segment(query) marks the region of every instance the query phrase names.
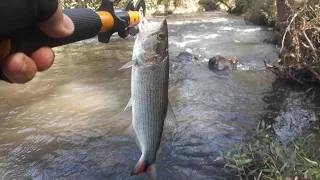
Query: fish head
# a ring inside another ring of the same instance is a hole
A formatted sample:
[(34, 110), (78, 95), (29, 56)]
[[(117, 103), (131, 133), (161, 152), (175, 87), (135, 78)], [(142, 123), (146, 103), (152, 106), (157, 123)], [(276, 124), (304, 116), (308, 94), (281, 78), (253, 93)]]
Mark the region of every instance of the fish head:
[(160, 63), (168, 57), (168, 30), (166, 18), (163, 18), (161, 22), (159, 23), (149, 23), (144, 17), (139, 25), (139, 32), (136, 39), (135, 44), (136, 63), (139, 65), (152, 65)]

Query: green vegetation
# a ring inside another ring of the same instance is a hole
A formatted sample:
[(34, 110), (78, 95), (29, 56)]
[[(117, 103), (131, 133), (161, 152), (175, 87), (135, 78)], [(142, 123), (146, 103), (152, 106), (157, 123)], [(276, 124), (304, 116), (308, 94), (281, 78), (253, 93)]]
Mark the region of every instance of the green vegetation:
[(69, 9), (74, 8), (90, 8), (94, 9), (99, 8), (97, 7), (101, 4), (101, 0), (60, 0), (60, 2), (63, 8)]
[[(146, 0), (147, 12), (147, 14), (156, 15), (170, 14), (174, 12), (176, 13), (195, 12), (199, 10), (201, 10), (201, 8), (198, 3), (199, 0)], [(76, 8), (88, 8), (97, 9), (101, 3), (101, 0), (60, 0), (62, 7), (67, 9)], [(115, 4), (117, 8), (121, 8), (125, 4), (126, 0), (115, 0)], [(136, 0), (133, 1), (136, 2)]]
[(239, 179), (282, 180), (288, 179), (303, 180), (320, 180), (320, 144), (319, 146), (320, 131), (320, 127), (313, 128), (312, 130), (308, 129), (308, 135), (301, 134), (296, 138), (291, 140), (285, 144), (280, 142), (274, 134), (271, 125), (266, 125), (263, 121), (258, 125), (257, 129), (249, 133), (248, 138), (226, 153), (220, 152), (220, 156), (216, 160), (225, 162), (225, 167), (237, 172)]
[(239, 15), (243, 15), (246, 19), (251, 21), (254, 23), (259, 25), (274, 26), (276, 21), (277, 16), (276, 0), (200, 0), (199, 3), (206, 11), (213, 10), (225, 10), (230, 13), (238, 14)]
[(235, 3), (235, 8), (230, 11), (231, 13), (242, 14), (246, 17), (244, 18), (251, 21), (254, 23), (259, 25), (274, 26), (276, 21), (277, 16), (276, 1), (274, 0), (236, 0)]

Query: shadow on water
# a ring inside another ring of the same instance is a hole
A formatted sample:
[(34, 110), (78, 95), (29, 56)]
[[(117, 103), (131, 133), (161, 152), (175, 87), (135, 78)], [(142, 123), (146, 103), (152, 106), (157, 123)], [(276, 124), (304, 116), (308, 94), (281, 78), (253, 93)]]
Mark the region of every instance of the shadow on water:
[(296, 137), (301, 131), (301, 129), (307, 129), (311, 126), (316, 125), (311, 121), (318, 120), (320, 109), (320, 103), (319, 98), (320, 88), (318, 87), (301, 86), (300, 84), (288, 83), (280, 79), (275, 79), (272, 85), (271, 90), (264, 93), (262, 98), (266, 105), (265, 104), (266, 113), (262, 114), (260, 119), (273, 126), (274, 132), (282, 141), (287, 142), (291, 138)]
[(291, 91), (292, 92), (302, 92), (308, 89), (300, 86), (298, 85), (286, 83), (282, 80), (278, 79), (275, 79), (272, 83), (272, 89), (264, 93), (262, 98), (266, 105), (265, 109), (267, 110), (267, 113), (263, 114), (261, 119), (262, 119), (271, 124), (275, 123), (275, 120), (281, 111), (285, 109), (285, 105), (284, 104), (285, 100), (289, 97)]

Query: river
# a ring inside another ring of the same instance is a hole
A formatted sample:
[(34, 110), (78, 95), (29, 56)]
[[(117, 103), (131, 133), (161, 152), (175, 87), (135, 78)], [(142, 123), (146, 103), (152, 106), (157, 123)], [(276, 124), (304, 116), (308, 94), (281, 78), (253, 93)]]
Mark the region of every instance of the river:
[[(275, 132), (283, 139), (295, 136), (299, 128), (305, 126), (311, 118), (317, 116), (317, 104), (311, 98), (304, 95), (305, 89), (286, 85), (282, 82), (276, 81), (274, 76), (264, 70), (263, 60), (274, 60), (278, 57), (275, 45), (263, 42), (273, 38), (273, 32), (264, 27), (249, 24), (239, 17), (220, 12), (203, 12), (205, 13), (188, 14), (168, 17), (171, 67), (170, 76), (170, 100), (179, 125), (173, 133), (166, 134), (161, 144), (161, 152), (158, 157), (157, 168), (159, 179), (173, 180), (216, 179), (236, 179), (226, 171), (221, 164), (213, 162), (219, 151), (223, 151), (242, 140), (248, 130), (255, 128), (261, 119), (275, 121)], [(132, 138), (124, 133), (131, 120), (130, 111), (123, 111), (130, 97), (130, 70), (117, 70), (124, 64), (130, 60), (134, 41), (133, 37), (123, 40), (114, 36), (109, 44), (98, 43), (96, 38), (56, 48), (56, 60), (51, 69), (38, 74), (35, 79), (25, 85), (11, 85), (1, 82), (0, 89), (0, 176), (2, 180), (23, 179), (83, 179), (88, 180), (147, 179), (146, 175), (129, 177), (131, 171), (140, 157), (139, 149)], [(226, 57), (236, 56), (239, 62), (237, 71), (220, 74), (209, 71), (207, 64), (208, 58), (219, 54)], [(200, 60), (179, 62), (175, 58), (180, 52), (190, 52), (197, 56)], [(313, 106), (307, 107), (303, 101)], [(152, 20), (159, 21), (159, 17)]]

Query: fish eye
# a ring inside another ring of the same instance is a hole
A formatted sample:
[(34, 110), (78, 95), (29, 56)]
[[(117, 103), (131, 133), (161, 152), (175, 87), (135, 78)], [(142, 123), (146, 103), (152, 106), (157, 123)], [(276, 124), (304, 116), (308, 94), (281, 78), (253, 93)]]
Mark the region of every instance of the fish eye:
[(163, 40), (164, 39), (164, 35), (161, 31), (158, 35), (158, 40)]

